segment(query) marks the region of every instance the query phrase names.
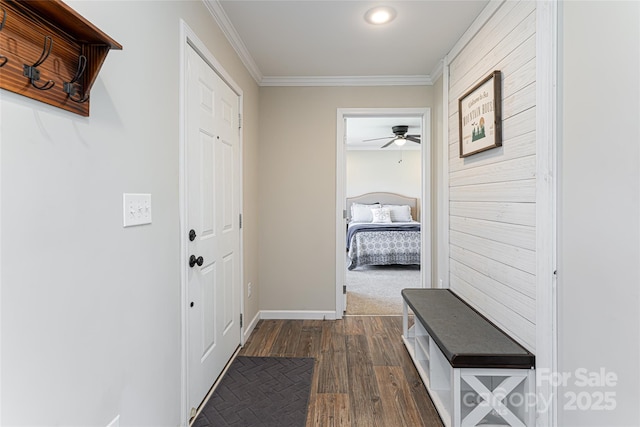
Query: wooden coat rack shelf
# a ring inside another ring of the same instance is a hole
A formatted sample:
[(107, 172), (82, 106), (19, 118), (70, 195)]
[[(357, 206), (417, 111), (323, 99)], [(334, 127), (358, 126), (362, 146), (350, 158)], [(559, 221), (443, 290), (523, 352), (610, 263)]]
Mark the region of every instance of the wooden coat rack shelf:
[(89, 94), (110, 49), (122, 50), (122, 46), (60, 0), (0, 0), (0, 88), (85, 116), (89, 116)]

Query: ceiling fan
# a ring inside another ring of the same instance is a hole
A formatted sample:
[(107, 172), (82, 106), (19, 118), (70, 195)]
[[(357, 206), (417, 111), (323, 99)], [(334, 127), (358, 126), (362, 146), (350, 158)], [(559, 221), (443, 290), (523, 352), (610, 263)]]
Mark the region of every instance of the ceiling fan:
[[(421, 142), (420, 135), (409, 135), (407, 134), (409, 126), (404, 125), (392, 126), (392, 131), (395, 135), (389, 138), (393, 138), (380, 148), (385, 148), (394, 143), (399, 146), (404, 145), (407, 141), (411, 141), (420, 144)], [(363, 142), (385, 139), (390, 137), (384, 137), (382, 138), (377, 138), (365, 140)]]

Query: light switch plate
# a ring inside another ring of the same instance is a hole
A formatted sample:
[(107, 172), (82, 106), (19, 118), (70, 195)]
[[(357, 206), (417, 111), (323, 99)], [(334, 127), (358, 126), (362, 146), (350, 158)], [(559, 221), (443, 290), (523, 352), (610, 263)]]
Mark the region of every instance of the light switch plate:
[(152, 223), (151, 194), (141, 194), (123, 193), (123, 226), (126, 227), (148, 224)]

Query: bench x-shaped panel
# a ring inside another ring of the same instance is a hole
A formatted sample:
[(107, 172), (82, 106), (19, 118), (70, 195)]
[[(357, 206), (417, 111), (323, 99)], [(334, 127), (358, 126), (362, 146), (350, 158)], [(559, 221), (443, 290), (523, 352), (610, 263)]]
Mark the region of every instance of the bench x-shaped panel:
[(490, 411), (495, 410), (510, 426), (519, 427), (525, 427), (525, 425), (502, 401), (507, 398), (512, 391), (523, 381), (528, 377), (526, 375), (520, 376), (507, 376), (494, 390), (490, 390), (476, 377), (486, 375), (474, 375), (461, 372), (461, 378), (483, 399), (461, 422), (461, 427), (467, 427), (476, 426)]

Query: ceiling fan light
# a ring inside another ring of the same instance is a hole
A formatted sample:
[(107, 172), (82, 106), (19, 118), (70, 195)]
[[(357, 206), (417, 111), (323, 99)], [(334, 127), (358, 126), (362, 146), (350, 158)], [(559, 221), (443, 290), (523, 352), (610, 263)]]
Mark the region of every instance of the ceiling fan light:
[(397, 137), (394, 142), (397, 146), (402, 146), (408, 141), (403, 137)]
[(378, 25), (385, 24), (392, 21), (396, 17), (396, 12), (393, 8), (384, 6), (385, 7), (376, 7), (369, 10), (365, 13), (364, 17), (366, 21), (371, 24)]

